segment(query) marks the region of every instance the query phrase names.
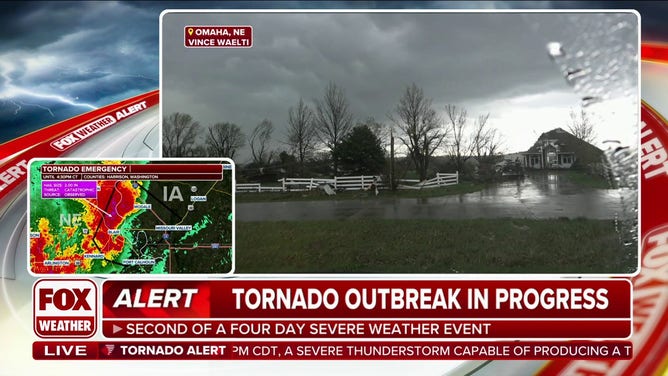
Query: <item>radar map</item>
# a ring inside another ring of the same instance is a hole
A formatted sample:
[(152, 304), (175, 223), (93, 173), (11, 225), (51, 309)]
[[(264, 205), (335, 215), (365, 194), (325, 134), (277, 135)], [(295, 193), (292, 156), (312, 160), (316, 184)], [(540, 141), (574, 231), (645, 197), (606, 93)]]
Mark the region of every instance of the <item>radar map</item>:
[(233, 255), (233, 164), (228, 160), (164, 160), (84, 161), (60, 159), (56, 160), (33, 160), (30, 165), (29, 210), (29, 270), (36, 274), (103, 274), (228, 273), (232, 271)]

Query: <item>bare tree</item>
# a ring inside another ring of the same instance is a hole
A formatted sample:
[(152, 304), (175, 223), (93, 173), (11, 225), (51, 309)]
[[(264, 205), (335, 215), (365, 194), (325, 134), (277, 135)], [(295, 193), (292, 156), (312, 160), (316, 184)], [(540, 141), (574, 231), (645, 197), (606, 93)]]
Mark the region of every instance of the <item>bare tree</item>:
[(183, 113), (175, 112), (166, 117), (163, 117), (163, 126), (162, 130), (163, 136), (163, 156), (168, 157), (184, 157), (192, 154), (200, 126), (199, 122), (193, 121), (191, 115)]
[(470, 152), (466, 137), (467, 112), (465, 108), (458, 108), (456, 105), (448, 104), (445, 108), (447, 118), (446, 129), (452, 133), (452, 141), (448, 147), (450, 157), (454, 159), (458, 171), (462, 171), (464, 162), (465, 162)]
[(490, 114), (488, 113), (484, 115), (479, 115), (475, 122), (470, 142), (470, 150), (469, 154), (476, 157), (480, 162), (485, 157), (492, 156), (498, 152), (501, 146), (501, 141), (497, 129), (490, 126), (488, 122)]
[(265, 119), (255, 127), (248, 138), (248, 143), (254, 163), (261, 166), (270, 164), (274, 154), (273, 151), (268, 150), (268, 144), (274, 129), (271, 120)]
[(316, 133), (314, 125), (314, 115), (312, 110), (304, 102), (301, 97), (296, 108), (290, 107), (288, 117), (288, 126), (287, 143), (296, 154), (300, 167), (302, 174), (305, 160), (314, 148)]
[(315, 125), (319, 139), (323, 143), (328, 147), (332, 155), (334, 162), (334, 174), (339, 170), (335, 156), (337, 146), (345, 135), (350, 131), (353, 126), (353, 122), (344, 91), (331, 81), (325, 89), (325, 94), (322, 100), (316, 100)]
[(400, 129), (404, 133), (399, 138), (408, 149), (408, 153), (414, 164), (421, 180), (426, 179), (427, 172), (430, 158), (438, 148), (440, 148), (447, 135), (447, 127), (445, 130), (441, 125), (441, 121), (436, 112), (431, 106), (431, 100), (425, 97), (422, 89), (414, 83), (407, 87), (395, 110), (396, 118), (390, 115), (390, 118)]
[(244, 145), (244, 135), (238, 125), (227, 122), (215, 123), (208, 128), (208, 132), (206, 140), (207, 148), (210, 157), (226, 157), (233, 158), (236, 151)]
[(573, 110), (570, 111), (570, 121), (568, 124), (568, 130), (575, 136), (581, 140), (589, 143), (593, 143), (595, 141), (596, 137), (593, 124), (588, 117), (584, 109), (582, 107), (579, 114)]
[(471, 157), (475, 157), (480, 164), (485, 157), (492, 156), (500, 151), (501, 143), (500, 136), (497, 129), (492, 127), (489, 123), (489, 113), (478, 116), (471, 130), (468, 121), (468, 111), (464, 108), (449, 104), (445, 108), (447, 120), (446, 128), (452, 133), (452, 141), (448, 147), (449, 151), (448, 154), (455, 162), (458, 171), (463, 171), (465, 162)]

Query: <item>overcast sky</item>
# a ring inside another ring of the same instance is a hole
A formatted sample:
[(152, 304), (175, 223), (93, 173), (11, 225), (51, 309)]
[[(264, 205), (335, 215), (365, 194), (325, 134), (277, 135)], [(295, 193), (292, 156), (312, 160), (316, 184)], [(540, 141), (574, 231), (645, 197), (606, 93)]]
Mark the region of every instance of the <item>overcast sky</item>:
[[(600, 97), (602, 103), (588, 107), (594, 117), (610, 112), (610, 104), (614, 104), (615, 117), (597, 120), (599, 141), (610, 138), (632, 139), (637, 111), (637, 18), (634, 14), (492, 13), (373, 14), (257, 14), (205, 14), (169, 13), (163, 17), (163, 113), (186, 112), (205, 125), (226, 121), (238, 124), (247, 134), (264, 118), (270, 119), (276, 127), (275, 138), (285, 139), (288, 110), (302, 97), (309, 103), (321, 97), (328, 82), (332, 81), (344, 89), (355, 119), (362, 120), (370, 116), (386, 124), (406, 86), (414, 82), (433, 100), (433, 107), (441, 113), (447, 103), (466, 107), (471, 118), (489, 112), (491, 124), (500, 130), (507, 153), (529, 149), (539, 134), (557, 127), (565, 127), (571, 109), (579, 110), (584, 96)], [(253, 47), (249, 49), (186, 49), (183, 45), (184, 25), (253, 25)], [(590, 73), (570, 83), (563, 77), (566, 71), (578, 68)], [(551, 58), (546, 45), (555, 41), (562, 43), (564, 55)]]

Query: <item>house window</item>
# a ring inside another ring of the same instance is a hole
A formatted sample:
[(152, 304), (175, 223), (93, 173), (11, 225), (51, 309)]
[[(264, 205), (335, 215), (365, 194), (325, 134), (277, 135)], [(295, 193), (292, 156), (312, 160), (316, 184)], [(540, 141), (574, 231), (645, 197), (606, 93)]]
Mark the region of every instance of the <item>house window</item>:
[(557, 160), (557, 154), (554, 152), (551, 151), (547, 153), (547, 161), (548, 165), (555, 165), (558, 163)]
[(535, 156), (532, 156), (531, 159), (531, 165), (534, 166), (539, 165), (540, 162), (539, 157)]
[(571, 155), (562, 155), (562, 164), (569, 164), (573, 163), (573, 160)]

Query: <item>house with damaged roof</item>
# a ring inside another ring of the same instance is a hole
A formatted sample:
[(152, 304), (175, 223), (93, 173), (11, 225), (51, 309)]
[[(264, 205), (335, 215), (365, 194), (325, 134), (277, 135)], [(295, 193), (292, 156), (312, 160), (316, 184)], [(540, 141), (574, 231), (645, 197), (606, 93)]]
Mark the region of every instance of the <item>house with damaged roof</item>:
[(521, 163), (525, 168), (534, 169), (569, 169), (577, 166), (582, 167), (588, 167), (600, 164), (602, 162), (604, 154), (602, 150), (591, 144), (578, 138), (562, 128), (557, 128), (541, 134), (534, 144), (529, 150), (521, 153), (522, 157)]

